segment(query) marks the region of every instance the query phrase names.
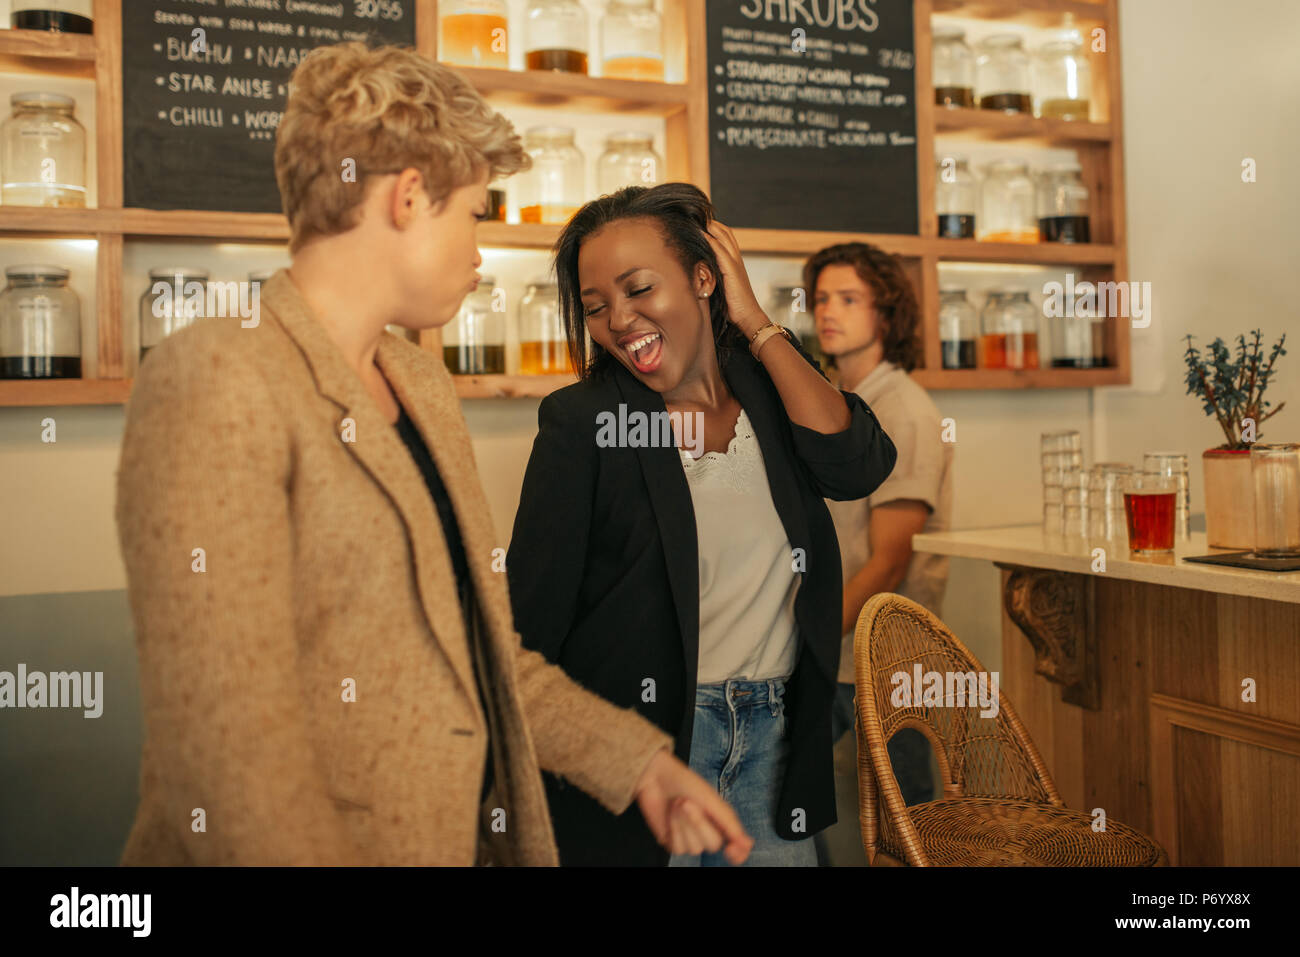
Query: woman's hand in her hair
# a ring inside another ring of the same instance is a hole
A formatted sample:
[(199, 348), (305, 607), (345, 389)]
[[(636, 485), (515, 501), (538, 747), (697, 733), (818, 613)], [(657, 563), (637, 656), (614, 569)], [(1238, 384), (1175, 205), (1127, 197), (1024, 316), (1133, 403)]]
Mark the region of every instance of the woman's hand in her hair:
[(708, 226), (708, 238), (717, 258), (724, 282), (729, 319), (749, 339), (770, 322), (755, 295), (744, 265), (740, 248), (732, 229), (714, 219)]

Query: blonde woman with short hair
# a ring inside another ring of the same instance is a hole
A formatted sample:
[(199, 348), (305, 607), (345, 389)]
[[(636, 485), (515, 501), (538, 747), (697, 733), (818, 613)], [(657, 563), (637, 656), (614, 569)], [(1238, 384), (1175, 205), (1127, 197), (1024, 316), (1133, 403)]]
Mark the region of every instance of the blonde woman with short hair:
[(349, 44), (315, 50), (296, 69), (276, 146), (275, 170), (290, 228), (292, 265), (263, 284), (256, 325), (209, 317), (163, 341), (142, 365), (128, 406), (116, 512), (137, 636), (146, 734), (139, 810), (122, 861), (135, 864), (556, 864), (557, 857), (540, 769), (561, 774), (617, 814), (636, 802), (658, 839), (674, 852), (721, 848), (742, 860), (750, 844), (731, 808), (671, 753), (672, 739), (638, 716), (585, 691), (537, 653), (522, 650), (512, 619), (505, 577), (491, 567), (497, 542), (451, 378), (440, 361), (384, 327), (427, 330), (446, 324), (479, 277), (475, 232), (490, 181), (528, 167), (517, 134), (457, 73), (406, 50)]

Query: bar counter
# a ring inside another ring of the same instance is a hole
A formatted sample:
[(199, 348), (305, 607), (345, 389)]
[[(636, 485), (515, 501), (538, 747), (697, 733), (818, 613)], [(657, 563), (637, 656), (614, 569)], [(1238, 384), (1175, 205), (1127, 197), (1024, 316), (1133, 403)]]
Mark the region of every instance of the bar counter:
[(916, 535), (915, 550), (992, 561), (1001, 569), (1002, 647), (1001, 688), (1023, 720), (1068, 807), (1104, 814), (1153, 835), (1165, 848), (1173, 865), (1300, 865), (1300, 571), (1281, 573), (1190, 563), (1184, 557), (1211, 554), (1203, 532), (1179, 543), (1172, 556), (1130, 556), (1125, 542), (1085, 542), (1046, 535), (1035, 525)]

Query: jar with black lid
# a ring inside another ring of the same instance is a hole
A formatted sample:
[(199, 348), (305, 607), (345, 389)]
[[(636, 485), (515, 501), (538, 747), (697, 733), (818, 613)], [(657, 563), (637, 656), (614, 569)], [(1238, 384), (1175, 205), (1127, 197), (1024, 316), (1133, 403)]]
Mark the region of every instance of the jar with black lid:
[(39, 30), (83, 34), (93, 34), (93, 0), (40, 0), (36, 3), (29, 0), (13, 0), (10, 13), (11, 29)]
[(67, 285), (70, 270), (61, 266), (32, 264), (6, 267), (5, 272), (8, 283), (0, 298), (0, 379), (79, 378), (81, 374), (81, 330), (79, 297)]

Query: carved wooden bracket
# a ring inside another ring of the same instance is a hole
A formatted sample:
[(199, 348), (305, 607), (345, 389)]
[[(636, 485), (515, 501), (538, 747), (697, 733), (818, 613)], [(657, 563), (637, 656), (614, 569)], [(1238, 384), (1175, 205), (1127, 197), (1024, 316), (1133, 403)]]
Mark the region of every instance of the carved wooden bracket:
[(1095, 583), (1092, 576), (996, 563), (1009, 572), (1004, 591), (1006, 613), (1027, 637), (1035, 652), (1037, 673), (1062, 686), (1061, 700), (1089, 710), (1098, 710), (1100, 706), (1100, 688), (1094, 616)]

